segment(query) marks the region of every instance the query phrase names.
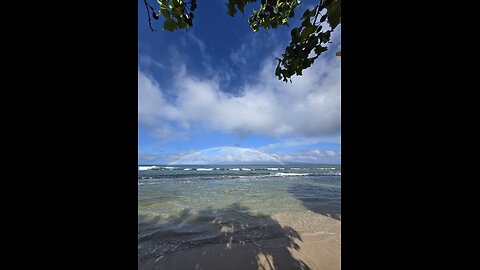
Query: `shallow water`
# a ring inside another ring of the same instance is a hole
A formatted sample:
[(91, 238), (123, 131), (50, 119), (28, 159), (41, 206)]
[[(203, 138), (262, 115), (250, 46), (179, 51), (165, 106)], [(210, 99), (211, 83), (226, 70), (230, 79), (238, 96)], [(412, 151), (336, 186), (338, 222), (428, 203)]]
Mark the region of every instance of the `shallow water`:
[(293, 240), (299, 237), (299, 232), (286, 225), (293, 224), (307, 212), (313, 215), (320, 215), (328, 219), (341, 220), (340, 202), (341, 196), (341, 169), (339, 165), (315, 166), (276, 166), (140, 166), (138, 174), (138, 230), (139, 260), (150, 257), (157, 257), (180, 250), (211, 243), (246, 242), (260, 243), (265, 240), (282, 237), (291, 240), (287, 245), (293, 245)]

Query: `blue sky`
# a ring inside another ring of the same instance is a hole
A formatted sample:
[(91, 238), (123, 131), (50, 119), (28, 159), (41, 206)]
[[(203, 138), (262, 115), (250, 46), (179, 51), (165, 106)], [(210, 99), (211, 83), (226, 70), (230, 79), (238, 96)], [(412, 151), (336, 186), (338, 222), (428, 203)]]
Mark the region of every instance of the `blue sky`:
[[(298, 8), (290, 27), (282, 26), (275, 30), (261, 30), (253, 34), (247, 22), (248, 16), (257, 4), (247, 6), (244, 15), (239, 13), (233, 18), (228, 16), (224, 0), (211, 0), (198, 3), (193, 24), (187, 31), (180, 29), (172, 33), (161, 30), (163, 20), (153, 21), (157, 31), (152, 33), (149, 29), (143, 1), (139, 1), (138, 10), (138, 164), (164, 164), (177, 163), (188, 155), (188, 162), (201, 162), (201, 154), (191, 154), (210, 148), (228, 147), (229, 162), (235, 162), (236, 154), (239, 162), (253, 161), (262, 162), (261, 156), (269, 156), (284, 162), (327, 163), (340, 163), (341, 155), (340, 132), (340, 59), (333, 54), (340, 49), (340, 26), (335, 30), (330, 47), (303, 76), (293, 77), (293, 83), (283, 83), (274, 76), (276, 61), (290, 41), (290, 30), (299, 24), (299, 19), (306, 8), (314, 6), (317, 1), (303, 1)], [(213, 162), (220, 164), (225, 161), (220, 153)], [(156, 6), (156, 1), (150, 0), (151, 5)], [(260, 156), (255, 153), (266, 153)]]

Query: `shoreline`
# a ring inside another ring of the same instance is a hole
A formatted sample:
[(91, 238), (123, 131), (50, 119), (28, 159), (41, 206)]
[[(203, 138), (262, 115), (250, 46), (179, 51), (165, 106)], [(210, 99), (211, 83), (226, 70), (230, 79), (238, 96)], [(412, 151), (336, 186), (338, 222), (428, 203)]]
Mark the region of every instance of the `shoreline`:
[[(205, 269), (211, 269), (215, 270), (226, 269), (236, 270), (257, 269), (271, 270), (276, 269), (340, 269), (340, 241), (332, 241), (332, 237), (323, 237), (320, 235), (306, 235), (302, 237), (303, 241), (295, 241), (298, 245), (298, 250), (294, 248), (263, 248), (253, 243), (237, 244), (212, 244), (179, 251), (162, 256), (158, 258), (151, 258), (139, 263), (138, 270), (145, 269), (159, 270), (168, 269), (194, 269), (198, 270)], [(270, 241), (278, 241), (283, 242), (281, 238), (269, 240)]]
[(298, 236), (294, 238), (285, 236), (267, 240), (243, 243), (233, 242), (208, 244), (178, 251), (155, 258), (150, 258), (138, 262), (138, 270), (156, 270), (167, 269), (171, 270), (182, 269), (193, 269), (197, 270), (208, 269), (216, 270), (225, 269), (237, 270), (260, 269), (326, 269), (339, 270), (341, 256), (340, 252), (341, 242), (341, 235), (340, 231), (341, 221), (308, 211), (309, 212), (295, 218), (291, 217), (287, 219), (275, 219), (286, 229), (290, 228), (298, 231)]

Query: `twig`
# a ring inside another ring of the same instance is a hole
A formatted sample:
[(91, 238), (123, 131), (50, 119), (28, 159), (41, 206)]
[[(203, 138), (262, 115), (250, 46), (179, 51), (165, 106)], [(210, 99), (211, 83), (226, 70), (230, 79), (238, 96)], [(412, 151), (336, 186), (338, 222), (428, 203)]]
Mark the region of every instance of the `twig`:
[(151, 22), (151, 18), (150, 11), (147, 9), (149, 8), (154, 12), (153, 6), (152, 8), (149, 4), (148, 4), (146, 0), (144, 0), (144, 2), (146, 9), (148, 17), (149, 28), (150, 28), (152, 32), (156, 31), (152, 26)]
[(317, 5), (317, 10), (314, 20), (313, 25), (315, 25), (317, 18), (317, 17), (320, 12), (320, 11), (322, 4), (322, 0), (320, 0), (318, 6)]

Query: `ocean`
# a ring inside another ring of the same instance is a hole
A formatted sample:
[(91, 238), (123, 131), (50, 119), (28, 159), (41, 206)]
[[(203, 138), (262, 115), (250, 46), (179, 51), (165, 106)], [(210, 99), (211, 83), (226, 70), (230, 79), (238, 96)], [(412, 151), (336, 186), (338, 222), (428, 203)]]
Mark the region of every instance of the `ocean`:
[[(144, 260), (161, 257), (171, 253), (210, 244), (223, 243), (251, 243), (263, 248), (283, 248), (295, 246), (295, 240), (299, 240), (301, 234), (317, 234), (327, 231), (327, 227), (336, 226), (334, 232), (338, 231), (341, 218), (341, 165), (257, 165), (251, 166), (239, 165), (235, 166), (205, 165), (187, 166), (139, 165), (138, 170), (138, 257), (139, 263)], [(268, 241), (272, 239), (284, 239), (284, 241)]]

